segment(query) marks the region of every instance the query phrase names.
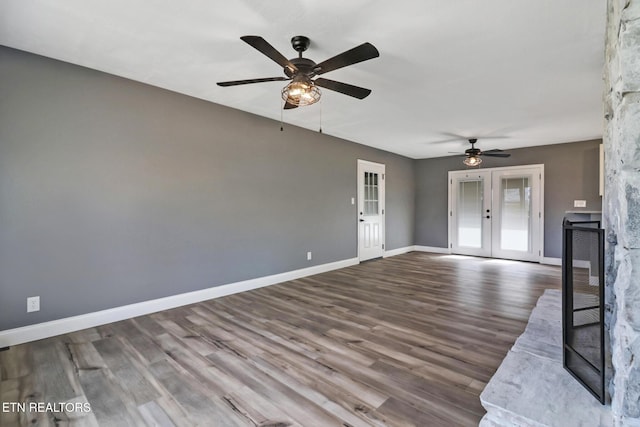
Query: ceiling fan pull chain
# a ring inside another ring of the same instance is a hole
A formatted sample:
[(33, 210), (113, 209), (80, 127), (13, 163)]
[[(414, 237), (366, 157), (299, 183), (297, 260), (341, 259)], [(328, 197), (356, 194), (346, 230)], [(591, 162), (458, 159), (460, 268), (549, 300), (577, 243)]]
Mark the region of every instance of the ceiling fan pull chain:
[(322, 100), (320, 100), (319, 105), (320, 110), (319, 121), (319, 133), (322, 133)]
[(284, 130), (283, 127), (283, 113), (286, 102), (287, 101), (283, 101), (282, 103), (281, 112), (281, 122), (280, 131), (282, 132)]

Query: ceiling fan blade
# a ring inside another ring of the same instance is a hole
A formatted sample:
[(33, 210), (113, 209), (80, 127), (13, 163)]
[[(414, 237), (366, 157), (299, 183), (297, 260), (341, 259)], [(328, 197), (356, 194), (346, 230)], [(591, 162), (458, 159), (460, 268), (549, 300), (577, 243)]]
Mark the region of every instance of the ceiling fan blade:
[(371, 90), (364, 88), (340, 82), (332, 80), (321, 78), (317, 78), (314, 82), (316, 85), (324, 88), (342, 93), (346, 95), (354, 97), (359, 99), (363, 99), (367, 97), (371, 92)]
[(363, 44), (328, 59), (316, 65), (314, 69), (317, 75), (323, 74), (327, 72), (374, 58), (379, 57), (379, 52), (373, 45), (367, 42)]
[(297, 67), (292, 63), (270, 44), (260, 36), (247, 35), (239, 38), (247, 43), (280, 65), (284, 68), (288, 68), (294, 73), (298, 71)]
[(234, 81), (218, 82), (217, 85), (224, 87), (239, 85), (257, 83), (276, 81), (286, 81), (291, 79), (285, 77), (272, 77), (268, 78), (260, 78), (256, 79), (238, 80)]
[(283, 108), (286, 110), (291, 109), (298, 108), (298, 106), (294, 104), (287, 102), (286, 102)]
[(429, 144), (441, 144), (455, 142), (459, 142), (460, 140), (460, 138), (452, 138), (448, 139), (445, 139), (433, 141), (426, 141), (422, 143)]
[(504, 157), (502, 158), (510, 157), (511, 154), (502, 152), (502, 150), (494, 149), (492, 150), (482, 151), (481, 155), (491, 157)]

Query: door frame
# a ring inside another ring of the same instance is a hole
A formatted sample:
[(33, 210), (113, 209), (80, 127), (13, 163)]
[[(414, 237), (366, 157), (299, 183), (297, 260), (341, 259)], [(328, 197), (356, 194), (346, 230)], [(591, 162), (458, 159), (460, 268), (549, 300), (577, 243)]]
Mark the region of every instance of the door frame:
[[(448, 223), (448, 251), (452, 254), (453, 237), (453, 233), (452, 229), (453, 225), (452, 216), (453, 205), (452, 194), (452, 174), (466, 172), (472, 173), (479, 170), (491, 172), (508, 171), (515, 171), (519, 169), (523, 169), (538, 168), (540, 173), (539, 178), (540, 182), (539, 207), (539, 228), (538, 232), (539, 246), (539, 254), (535, 258), (534, 262), (541, 262), (544, 258), (544, 225), (545, 221), (544, 208), (544, 193), (545, 181), (544, 164), (529, 164), (525, 165), (521, 165), (501, 167), (490, 168), (453, 170), (448, 172), (447, 184), (448, 188), (447, 192), (448, 196), (448, 209), (447, 213)], [(491, 216), (493, 221), (494, 214), (493, 209), (493, 200), (491, 201), (492, 209)], [(491, 189), (492, 200), (495, 196), (493, 187)], [(493, 186), (493, 179), (491, 179), (490, 185)]]
[(361, 256), (360, 249), (361, 236), (360, 217), (359, 212), (361, 212), (363, 208), (361, 205), (361, 189), (364, 184), (363, 173), (366, 166), (370, 166), (382, 169), (382, 178), (379, 185), (379, 192), (378, 194), (381, 212), (381, 238), (382, 252), (381, 256), (384, 258), (386, 238), (386, 186), (386, 165), (384, 164), (361, 159), (357, 159), (356, 202), (356, 210), (355, 215), (357, 246), (357, 256), (360, 263)]

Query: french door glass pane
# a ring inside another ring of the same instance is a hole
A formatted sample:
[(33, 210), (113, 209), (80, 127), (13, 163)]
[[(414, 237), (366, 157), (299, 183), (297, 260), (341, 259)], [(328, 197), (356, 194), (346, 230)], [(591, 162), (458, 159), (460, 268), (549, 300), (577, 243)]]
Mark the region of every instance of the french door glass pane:
[(378, 215), (379, 211), (378, 179), (378, 174), (370, 172), (365, 172), (364, 213), (365, 216)]
[(458, 223), (457, 237), (458, 235), (458, 246), (465, 247), (478, 248), (482, 248), (482, 236), (483, 180), (474, 180), (472, 181), (463, 181), (459, 182), (459, 186), (457, 206)]
[(531, 187), (529, 177), (510, 177), (501, 179), (501, 185), (500, 200), (501, 206), (500, 245), (502, 250), (530, 251), (531, 217)]

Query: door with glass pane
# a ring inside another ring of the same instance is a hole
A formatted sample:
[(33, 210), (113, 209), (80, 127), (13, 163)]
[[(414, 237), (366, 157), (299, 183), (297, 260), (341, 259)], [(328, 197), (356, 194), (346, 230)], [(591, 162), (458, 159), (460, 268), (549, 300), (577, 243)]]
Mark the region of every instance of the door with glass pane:
[(494, 190), (492, 229), (492, 257), (530, 261), (539, 261), (541, 256), (540, 237), (541, 210), (540, 205), (540, 191), (541, 171), (539, 167), (499, 169), (492, 172), (492, 186)]
[(358, 160), (358, 252), (359, 260), (363, 261), (375, 258), (382, 257), (384, 253), (384, 212), (385, 190), (384, 181), (385, 165), (361, 160)]
[(491, 222), (489, 221), (491, 205), (491, 172), (482, 170), (470, 172), (464, 171), (450, 174), (451, 205), (450, 214), (451, 227), (450, 232), (451, 249), (453, 253), (480, 256), (491, 256)]
[(449, 235), (451, 253), (528, 261), (539, 261), (542, 257), (542, 212), (543, 188), (542, 183), (543, 165), (497, 168), (471, 171), (453, 171), (449, 173), (450, 198)]

